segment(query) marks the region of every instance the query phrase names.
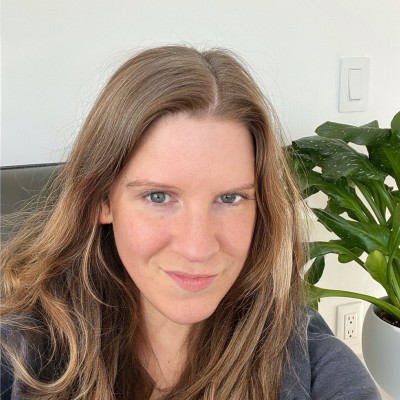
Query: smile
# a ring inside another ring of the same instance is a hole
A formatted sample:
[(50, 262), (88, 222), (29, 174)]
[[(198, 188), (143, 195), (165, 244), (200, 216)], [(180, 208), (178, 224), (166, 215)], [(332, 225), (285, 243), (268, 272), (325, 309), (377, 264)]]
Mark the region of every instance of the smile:
[(194, 275), (178, 272), (168, 271), (164, 271), (177, 285), (183, 289), (194, 292), (202, 290), (208, 288), (213, 282), (217, 275)]

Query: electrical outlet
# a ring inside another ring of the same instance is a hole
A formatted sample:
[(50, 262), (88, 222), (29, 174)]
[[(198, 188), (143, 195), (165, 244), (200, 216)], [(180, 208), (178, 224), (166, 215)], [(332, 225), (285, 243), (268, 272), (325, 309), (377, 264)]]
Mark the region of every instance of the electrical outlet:
[(353, 338), (357, 338), (358, 334), (358, 315), (355, 311), (351, 313), (347, 314), (344, 315), (344, 339), (347, 340)]
[(363, 302), (354, 302), (341, 305), (337, 306), (337, 323), (336, 336), (340, 339), (345, 341), (349, 346), (360, 344), (362, 311), (363, 307)]

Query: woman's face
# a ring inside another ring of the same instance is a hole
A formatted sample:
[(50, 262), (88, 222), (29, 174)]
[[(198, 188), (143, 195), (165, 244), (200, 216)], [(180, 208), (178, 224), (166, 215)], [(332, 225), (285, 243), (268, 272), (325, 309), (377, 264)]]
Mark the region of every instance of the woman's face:
[(104, 224), (112, 223), (118, 253), (126, 269), (140, 291), (143, 310), (146, 319), (168, 320), (180, 324), (192, 324), (203, 320), (210, 316), (236, 280), (244, 264), (252, 239), (256, 215), (255, 192), (254, 151), (250, 134), (245, 126), (235, 121), (209, 118), (200, 119), (179, 115), (164, 117), (151, 127), (122, 174), (111, 190), (108, 203), (102, 206), (100, 222)]

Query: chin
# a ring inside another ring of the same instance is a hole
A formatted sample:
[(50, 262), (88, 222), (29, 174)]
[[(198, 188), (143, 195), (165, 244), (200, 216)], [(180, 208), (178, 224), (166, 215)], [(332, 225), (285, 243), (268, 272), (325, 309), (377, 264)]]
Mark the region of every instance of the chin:
[(182, 325), (190, 325), (198, 323), (203, 321), (210, 317), (214, 312), (217, 306), (203, 308), (189, 307), (182, 307), (182, 309), (175, 309), (168, 317), (170, 320)]

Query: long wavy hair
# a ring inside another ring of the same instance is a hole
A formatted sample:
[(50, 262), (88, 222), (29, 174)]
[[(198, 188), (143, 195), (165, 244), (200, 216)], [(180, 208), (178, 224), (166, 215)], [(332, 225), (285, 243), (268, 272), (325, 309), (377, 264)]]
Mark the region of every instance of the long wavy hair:
[(254, 141), (255, 155), (257, 214), (254, 235), (248, 257), (240, 275), (211, 317), (193, 327), (188, 343), (189, 357), (179, 381), (161, 398), (181, 400), (210, 399), (277, 399), (285, 370), (290, 366), (290, 347), (295, 337), (302, 335), (301, 312), (302, 288), (300, 276), (304, 251), (298, 211), (299, 196), (285, 159), (277, 130), (278, 125), (272, 109), (242, 62), (227, 50), (215, 49), (203, 52), (184, 46), (166, 46), (142, 51), (126, 62), (114, 73), (92, 108), (46, 203), (27, 220), (17, 234), (6, 243), (2, 251), (1, 288), (2, 352), (12, 366), (20, 399), (149, 399), (155, 385), (138, 360), (136, 344), (141, 330), (138, 290), (125, 270), (117, 253), (111, 226), (98, 224), (100, 209), (110, 190), (150, 125), (163, 116), (180, 113), (197, 117), (214, 117), (238, 121), (246, 126)]

